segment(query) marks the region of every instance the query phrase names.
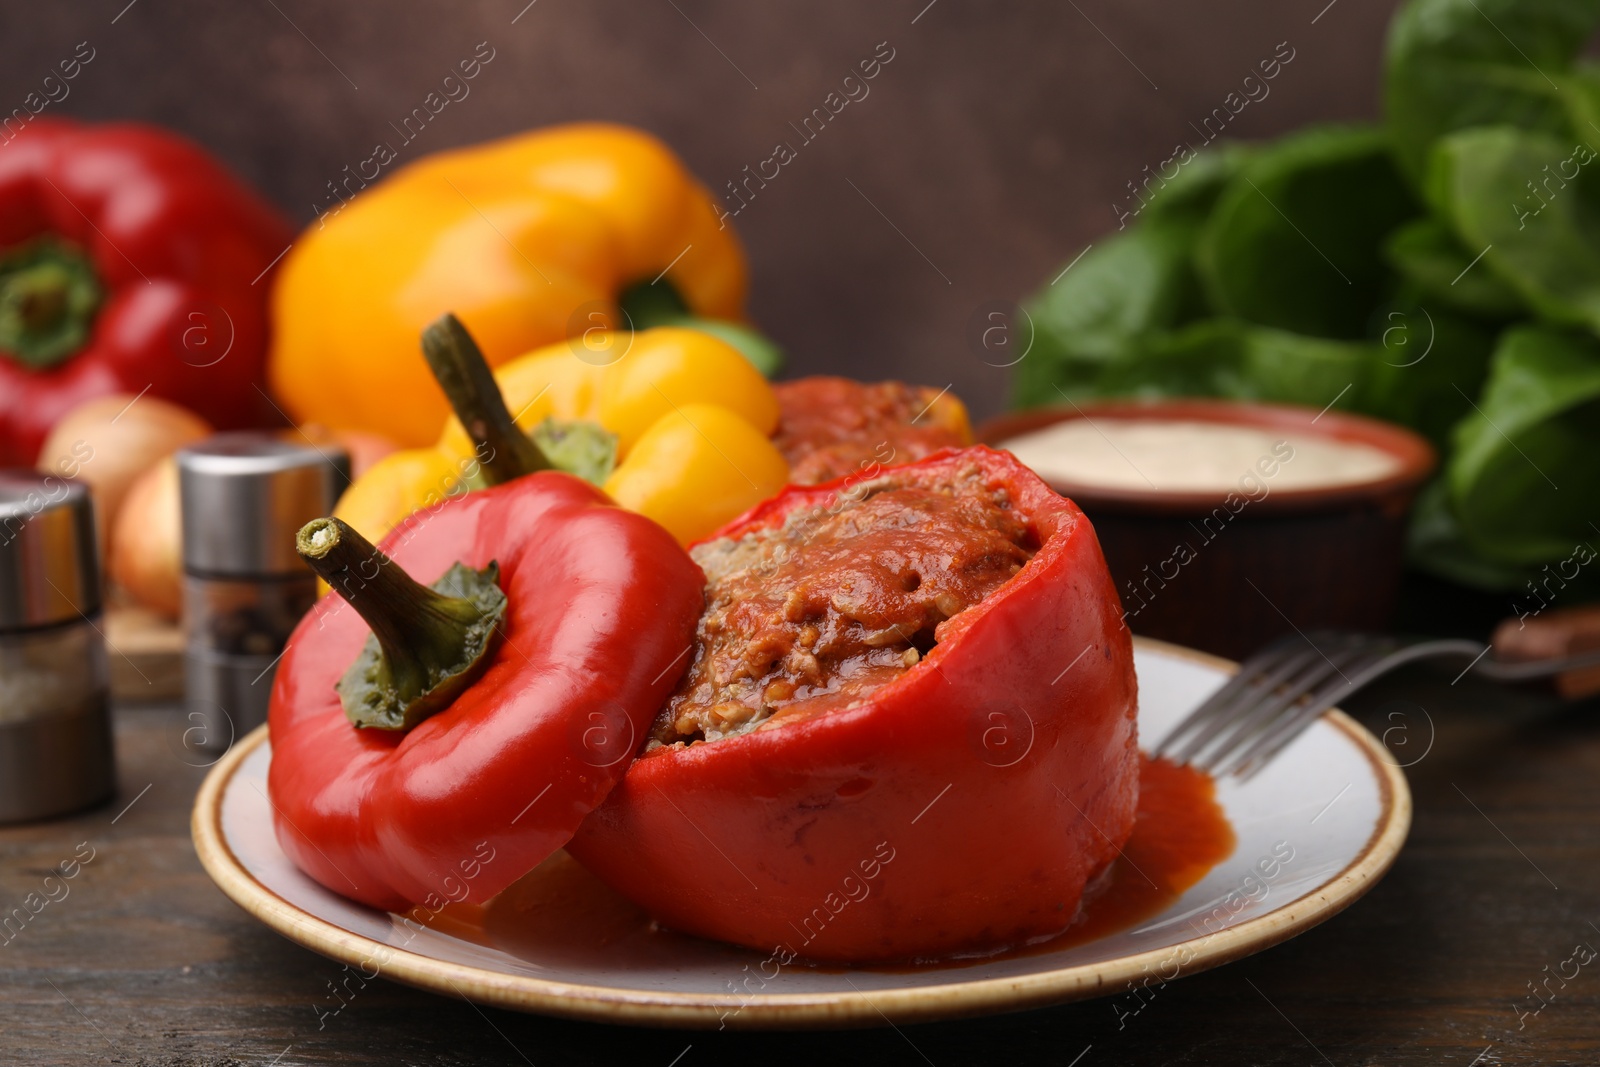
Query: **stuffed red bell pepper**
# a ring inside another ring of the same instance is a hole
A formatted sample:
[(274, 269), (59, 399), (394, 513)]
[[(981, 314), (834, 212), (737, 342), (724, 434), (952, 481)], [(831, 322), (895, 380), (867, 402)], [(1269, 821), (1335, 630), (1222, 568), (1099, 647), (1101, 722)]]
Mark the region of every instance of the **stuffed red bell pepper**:
[(677, 680), (702, 602), (702, 574), (667, 532), (643, 516), (620, 509), (593, 486), (561, 472), (525, 476), (415, 514), (375, 548), (337, 519), (318, 519), (302, 530), (296, 547), (337, 592), (320, 600), (295, 631), (277, 670), (269, 717), (273, 751), (268, 785), (279, 843), (297, 866), (331, 890), (382, 909), (455, 900), (481, 901), (504, 888), (557, 849), (624, 773), (655, 713)]
[(259, 416), (260, 394), (251, 385), (261, 379), (267, 336), (268, 269), (289, 244), (293, 233), (271, 207), (196, 145), (168, 131), (138, 124), (85, 125), (62, 119), (36, 118), (0, 152), (0, 466), (31, 464), (50, 427), (73, 406), (96, 395), (145, 392), (189, 407), (220, 429), (252, 424)]
[(1137, 794), (1136, 691), (1130, 640), (1095, 534), (1083, 515), (1009, 455), (980, 447), (943, 453), (875, 477), (786, 490), (692, 550), (707, 577), (707, 601), (688, 671), (655, 723), (647, 749), (567, 847), (597, 875), (673, 928), (773, 952), (776, 961), (901, 959), (991, 951), (1060, 932), (1075, 919), (1086, 883), (1107, 867), (1132, 829)]

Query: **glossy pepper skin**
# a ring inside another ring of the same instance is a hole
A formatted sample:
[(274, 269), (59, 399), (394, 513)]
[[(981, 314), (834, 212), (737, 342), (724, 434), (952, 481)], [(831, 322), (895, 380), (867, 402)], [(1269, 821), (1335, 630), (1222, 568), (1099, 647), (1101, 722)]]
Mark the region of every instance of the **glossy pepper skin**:
[[(948, 634), (915, 666), (855, 707), (707, 743), (658, 747), (639, 757), (605, 803), (587, 818), (567, 849), (589, 869), (670, 927), (772, 953), (776, 959), (889, 960), (988, 952), (1059, 932), (1075, 918), (1086, 881), (1108, 865), (1132, 828), (1137, 795), (1136, 690), (1130, 638), (1094, 532), (1082, 513), (1007, 454), (980, 448), (941, 452), (901, 471), (977, 464), (1029, 520), (1041, 546), (1026, 567), (988, 598), (946, 622)], [(795, 508), (827, 507), (846, 481), (791, 489), (718, 532), (733, 537), (778, 525)]]
[[(168, 131), (140, 124), (89, 125), (61, 119), (37, 118), (0, 152), (0, 303), (8, 320), (19, 314), (56, 321), (71, 315), (88, 326), (78, 343), (34, 357), (0, 346), (0, 466), (31, 464), (51, 425), (81, 401), (114, 392), (148, 393), (186, 406), (222, 429), (255, 424), (263, 401), (257, 390), (266, 350), (269, 267), (291, 241), (288, 225), (261, 198), (196, 145)], [(62, 269), (79, 280), (81, 301), (59, 304)], [(49, 267), (23, 261), (30, 250), (48, 246)]]
[[(659, 522), (687, 545), (780, 490), (788, 481), (788, 464), (768, 437), (777, 424), (779, 408), (774, 390), (738, 351), (712, 335), (690, 328), (659, 327), (634, 333), (602, 331), (541, 348), (496, 369), (495, 379), (519, 429), (531, 431), (546, 419), (592, 422), (617, 435), (619, 463), (604, 487), (614, 500)], [(476, 449), (453, 414), (435, 446), (391, 454), (354, 482), (342, 496), (334, 513), (370, 538), (380, 538), (414, 510), (453, 493), (476, 468)]]
[(417, 581), (430, 583), (458, 560), (478, 569), (497, 560), (507, 603), (501, 638), (481, 676), (448, 707), (403, 734), (351, 726), (333, 687), (370, 635), (367, 625), (339, 595), (323, 596), (294, 632), (278, 669), (268, 713), (273, 754), (268, 782), (279, 843), (299, 867), (331, 891), (386, 910), (446, 900), (482, 901), (511, 883), (559, 847), (622, 773), (677, 675), (702, 602), (701, 573), (681, 548), (655, 523), (614, 506), (596, 488), (565, 474), (547, 471), (458, 498), (418, 515), (379, 546)]
[(666, 146), (644, 132), (607, 123), (558, 126), (424, 158), (382, 179), (307, 229), (285, 261), (274, 297), (275, 330), (270, 369), (273, 390), (296, 420), (377, 432), (412, 447), (430, 443), (450, 411), (417, 351), (416, 339), (423, 327), (447, 310), (460, 316), (493, 366), (595, 326), (621, 327), (616, 299), (630, 286), (663, 277), (696, 316), (740, 319), (747, 285), (743, 253), (731, 229), (719, 226), (713, 199)]

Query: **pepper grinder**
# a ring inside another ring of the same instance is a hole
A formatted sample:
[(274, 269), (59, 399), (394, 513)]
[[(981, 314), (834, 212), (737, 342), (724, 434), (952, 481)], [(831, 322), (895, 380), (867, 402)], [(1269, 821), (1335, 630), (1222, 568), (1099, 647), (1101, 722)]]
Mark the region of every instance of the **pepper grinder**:
[(234, 739), (266, 721), (274, 670), (293, 629), (317, 598), (316, 577), (295, 552), (295, 532), (309, 520), (329, 514), (342, 488), (349, 483), (349, 456), (341, 450), (298, 444), (269, 433), (239, 432), (216, 435), (178, 451), (183, 547), (186, 704), (191, 725), (184, 742), (212, 752), (225, 751)]
[(114, 789), (114, 766), (109, 709), (109, 670), (104, 639), (98, 621), (102, 611), (102, 589), (93, 503), (83, 483), (24, 470), (0, 471), (0, 822), (38, 819), (66, 813), (104, 800)]

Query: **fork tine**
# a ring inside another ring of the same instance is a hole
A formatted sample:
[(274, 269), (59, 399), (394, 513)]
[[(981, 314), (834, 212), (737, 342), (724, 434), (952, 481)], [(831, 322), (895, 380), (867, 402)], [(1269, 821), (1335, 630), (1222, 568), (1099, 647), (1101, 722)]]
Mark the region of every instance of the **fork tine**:
[(1382, 666), (1394, 650), (1390, 642), (1366, 641), (1357, 644), (1341, 664), (1338, 678), (1328, 678), (1315, 688), (1301, 694), (1299, 701), (1285, 709), (1286, 713), (1231, 759), (1217, 769), (1217, 774), (1237, 773), (1246, 780), (1285, 748), (1340, 699), (1364, 685), (1373, 669)]
[(1203, 728), (1211, 721), (1231, 708), (1242, 692), (1258, 684), (1286, 658), (1298, 650), (1298, 638), (1292, 641), (1286, 638), (1269, 643), (1241, 664), (1240, 669), (1222, 686), (1178, 723), (1153, 750), (1153, 754), (1159, 757), (1171, 751), (1186, 735)]
[[(1270, 692), (1253, 708), (1239, 710), (1219, 733), (1217, 740), (1205, 757), (1190, 760), (1194, 765), (1209, 772), (1222, 765), (1230, 763), (1236, 754), (1249, 746), (1262, 734), (1268, 731), (1290, 706), (1323, 683), (1326, 678), (1339, 670), (1339, 666), (1321, 649), (1313, 647), (1306, 650), (1297, 669)], [(1333, 649), (1330, 656), (1343, 658), (1344, 649)]]
[(1175, 761), (1202, 766), (1200, 754), (1210, 749), (1213, 753), (1226, 747), (1226, 739), (1238, 730), (1242, 722), (1252, 720), (1261, 709), (1272, 705), (1278, 692), (1286, 685), (1293, 685), (1296, 678), (1317, 661), (1315, 649), (1304, 648), (1290, 652), (1268, 672), (1254, 680), (1251, 685), (1243, 689), (1201, 730), (1193, 734), (1174, 755)]

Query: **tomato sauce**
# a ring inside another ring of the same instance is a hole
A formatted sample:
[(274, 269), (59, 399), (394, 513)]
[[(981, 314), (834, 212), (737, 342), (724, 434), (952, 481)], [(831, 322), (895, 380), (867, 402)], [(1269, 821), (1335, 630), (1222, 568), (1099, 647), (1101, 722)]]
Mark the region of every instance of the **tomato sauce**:
[(782, 414), (773, 441), (791, 465), (790, 482), (800, 485), (816, 484), (849, 475), (871, 476), (883, 467), (913, 462), (945, 447), (960, 447), (967, 443), (964, 412), (944, 391), (892, 381), (869, 383), (820, 375), (774, 385)]
[[(645, 912), (603, 884), (563, 852), (557, 854), (484, 906), (449, 905), (435, 916), (423, 911), (413, 917), (439, 932), (495, 948), (544, 966), (680, 967), (696, 961), (727, 965), (731, 974), (760, 957), (749, 950), (680, 934), (657, 926)], [(1077, 921), (1057, 937), (995, 955), (902, 966), (871, 965), (860, 969), (899, 972), (980, 964), (991, 960), (1047, 954), (1093, 941), (1132, 926), (1161, 912), (1234, 850), (1234, 833), (1216, 800), (1214, 782), (1202, 772), (1162, 760), (1141, 759), (1140, 796), (1134, 829), (1119, 857), (1085, 904)]]
[(1215, 797), (1215, 784), (1207, 773), (1141, 755), (1140, 793), (1133, 831), (1102, 885), (1085, 902), (1078, 921), (1057, 937), (1004, 954), (1010, 956), (1042, 954), (1087, 943), (1132, 926), (1163, 911), (1235, 849), (1235, 835)]

